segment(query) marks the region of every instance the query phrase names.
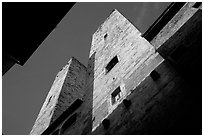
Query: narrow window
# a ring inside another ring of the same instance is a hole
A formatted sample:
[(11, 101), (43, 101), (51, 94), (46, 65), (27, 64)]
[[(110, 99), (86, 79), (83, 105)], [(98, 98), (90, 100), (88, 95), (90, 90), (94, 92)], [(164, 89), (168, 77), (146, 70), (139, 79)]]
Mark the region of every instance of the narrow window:
[(108, 35), (107, 36), (107, 32), (104, 36), (104, 39), (106, 39)]
[(107, 65), (106, 68), (106, 73), (107, 73), (118, 63), (118, 59), (116, 55)]
[(121, 98), (122, 94), (120, 87), (116, 88), (118, 89), (114, 89), (116, 90), (111, 94), (112, 104), (113, 105)]
[(77, 117), (77, 113), (74, 114), (66, 120), (61, 129), (62, 134), (63, 133), (72, 125), (76, 122)]
[(50, 103), (52, 96), (50, 96), (50, 97), (46, 105), (46, 106)]

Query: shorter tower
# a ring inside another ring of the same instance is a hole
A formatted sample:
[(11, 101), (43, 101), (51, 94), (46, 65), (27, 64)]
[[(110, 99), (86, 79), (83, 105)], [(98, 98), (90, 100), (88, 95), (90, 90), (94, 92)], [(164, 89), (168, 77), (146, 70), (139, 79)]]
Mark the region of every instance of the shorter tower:
[(84, 93), (84, 89), (86, 84), (86, 67), (73, 57), (72, 57), (68, 63), (57, 75), (51, 88), (43, 105), (41, 109), (33, 127), (30, 133), (31, 134), (41, 134), (57, 119), (58, 119), (61, 114), (72, 104), (77, 100), (83, 100)]

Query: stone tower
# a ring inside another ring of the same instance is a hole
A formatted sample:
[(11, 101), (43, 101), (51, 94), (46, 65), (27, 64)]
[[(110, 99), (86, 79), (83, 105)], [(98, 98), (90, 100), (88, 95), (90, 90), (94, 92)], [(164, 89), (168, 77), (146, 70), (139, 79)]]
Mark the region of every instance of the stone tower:
[[(202, 95), (193, 93), (191, 91), (200, 91), (198, 82), (195, 80), (201, 72), (196, 69), (201, 67), (198, 62), (202, 54), (200, 49), (202, 46), (201, 30), (202, 15), (200, 9), (196, 9), (195, 6), (201, 8), (200, 3), (172, 3), (168, 9), (166, 10), (157, 23), (151, 26), (147, 33), (143, 34), (121, 14), (115, 9), (111, 14), (92, 36), (92, 43), (87, 68), (73, 57), (69, 62), (57, 76), (42, 108), (30, 134), (51, 134), (55, 135), (84, 134), (162, 134), (174, 134), (190, 132), (198, 133), (199, 128), (202, 126), (200, 121), (201, 115), (200, 109), (195, 109), (195, 111), (189, 111), (189, 105), (191, 109), (201, 105), (197, 99)], [(179, 59), (172, 61), (171, 59), (176, 57)], [(166, 25), (162, 29), (161, 25)], [(190, 43), (188, 38), (192, 38)], [(193, 99), (195, 101), (188, 101)], [(191, 128), (188, 132), (189, 126)]]
[[(145, 65), (149, 65), (152, 61), (158, 55), (155, 51), (154, 47), (145, 39), (141, 37), (140, 31), (132, 24), (121, 14), (116, 10), (114, 10), (104, 23), (99, 27), (97, 31), (93, 34), (91, 51), (90, 52), (90, 56), (95, 53), (94, 77), (93, 84), (93, 118), (94, 118), (92, 131), (94, 131), (105, 118), (114, 111), (114, 110), (130, 93), (130, 89), (139, 84), (158, 64), (163, 58), (159, 58), (156, 63), (154, 63), (150, 66), (143, 73), (139, 73)], [(134, 82), (129, 82), (134, 73)], [(147, 60), (151, 60), (151, 61), (147, 62)]]
[(72, 57), (68, 63), (57, 75), (51, 88), (43, 105), (41, 109), (30, 134), (41, 134), (67, 109), (74, 101), (78, 99), (83, 100), (84, 90), (86, 79), (86, 67), (77, 60), (76, 59)]

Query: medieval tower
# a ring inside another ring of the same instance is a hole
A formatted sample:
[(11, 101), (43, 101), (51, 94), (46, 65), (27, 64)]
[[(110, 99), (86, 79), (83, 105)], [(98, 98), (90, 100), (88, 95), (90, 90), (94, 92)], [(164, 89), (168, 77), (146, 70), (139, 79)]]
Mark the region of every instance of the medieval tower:
[[(73, 57), (70, 60), (66, 66), (58, 73), (36, 120), (30, 134), (126, 134), (170, 134), (169, 129), (175, 134), (184, 133), (184, 131), (188, 133), (200, 133), (200, 125), (199, 121), (201, 116), (200, 105), (200, 90), (198, 82), (195, 82), (191, 79), (198, 79), (196, 74), (195, 69), (201, 67), (199, 62), (195, 62), (195, 60), (200, 61), (201, 35), (201, 4), (193, 3), (172, 3), (167, 9), (144, 35), (118, 11), (114, 10), (101, 26), (97, 30), (92, 37), (91, 49), (89, 55), (88, 67), (86, 67)], [(194, 108), (193, 113), (185, 114), (189, 111), (186, 105), (191, 106), (196, 105), (197, 109)], [(192, 131), (186, 131), (188, 128), (185, 122), (187, 116)], [(195, 88), (198, 92), (191, 97), (190, 93)], [(187, 102), (189, 95), (193, 101), (198, 100), (192, 103)], [(188, 37), (191, 37), (191, 42), (186, 42)], [(188, 75), (193, 72), (196, 75)]]

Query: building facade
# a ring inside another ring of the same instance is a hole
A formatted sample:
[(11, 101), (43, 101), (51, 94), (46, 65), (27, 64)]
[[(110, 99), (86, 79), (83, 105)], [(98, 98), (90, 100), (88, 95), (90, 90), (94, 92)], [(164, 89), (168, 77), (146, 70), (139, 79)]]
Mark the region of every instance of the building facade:
[(115, 9), (111, 14), (92, 36), (92, 44), (89, 56), (88, 66), (86, 67), (74, 58), (71, 58), (67, 65), (59, 72), (43, 105), (30, 134), (50, 134), (54, 135), (73, 134), (202, 134), (202, 61), (202, 3), (188, 2), (190, 3), (172, 3), (147, 31), (143, 34), (120, 13)]

